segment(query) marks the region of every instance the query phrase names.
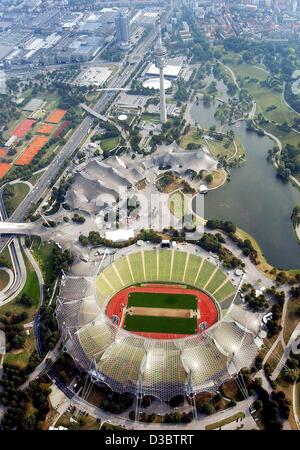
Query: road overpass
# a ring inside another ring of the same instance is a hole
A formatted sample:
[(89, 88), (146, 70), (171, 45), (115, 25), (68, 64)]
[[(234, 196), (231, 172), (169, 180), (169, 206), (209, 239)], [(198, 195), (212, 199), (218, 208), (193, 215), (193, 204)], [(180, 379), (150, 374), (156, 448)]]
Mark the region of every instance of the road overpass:
[(85, 104), (81, 103), (80, 106), (83, 109), (89, 114), (93, 116), (98, 119), (103, 121), (106, 122), (108, 121), (107, 117), (103, 115), (91, 108)]
[(106, 88), (101, 88), (97, 89), (97, 92), (108, 91), (124, 91), (126, 92), (131, 90), (131, 88), (117, 87), (110, 87)]
[(0, 222), (0, 235), (29, 235), (33, 233), (33, 229), (35, 228), (34, 223), (24, 223), (4, 222)]

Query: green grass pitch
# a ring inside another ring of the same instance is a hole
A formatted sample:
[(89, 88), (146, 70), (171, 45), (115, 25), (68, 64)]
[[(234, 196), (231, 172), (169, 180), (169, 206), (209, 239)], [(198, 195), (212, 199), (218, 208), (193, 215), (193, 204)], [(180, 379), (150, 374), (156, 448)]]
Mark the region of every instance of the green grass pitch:
[(188, 318), (166, 317), (144, 316), (133, 316), (127, 315), (125, 321), (125, 329), (129, 331), (147, 332), (151, 332), (177, 334), (193, 334), (197, 332), (197, 318)]
[(197, 299), (194, 295), (186, 294), (155, 293), (141, 292), (131, 292), (128, 297), (128, 307), (133, 307), (131, 306), (140, 307), (168, 308), (181, 309), (190, 309), (197, 310)]

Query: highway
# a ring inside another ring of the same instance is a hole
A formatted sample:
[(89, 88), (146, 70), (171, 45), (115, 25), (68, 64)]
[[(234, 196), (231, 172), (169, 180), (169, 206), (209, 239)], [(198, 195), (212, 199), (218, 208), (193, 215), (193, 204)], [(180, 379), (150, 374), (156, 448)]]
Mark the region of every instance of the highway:
[[(22, 290), (26, 280), (26, 268), (23, 256), (21, 250), (19, 242), (16, 238), (11, 239), (11, 237), (7, 239), (12, 241), (9, 243), (9, 251), (13, 267), (14, 277), (13, 281), (9, 288), (0, 294), (0, 303), (2, 306), (12, 300)], [(0, 220), (2, 221), (7, 219), (7, 215), (2, 196), (2, 188), (0, 191)]]
[[(23, 222), (24, 218), (29, 211), (31, 206), (39, 201), (50, 186), (52, 182), (58, 174), (65, 160), (72, 156), (92, 126), (94, 121), (94, 117), (86, 116), (74, 132), (68, 141), (49, 165), (32, 190), (16, 209), (9, 219), (10, 222)], [(132, 74), (144, 56), (147, 50), (155, 39), (157, 32), (147, 36), (145, 40), (130, 56), (137, 56), (137, 62), (132, 65), (128, 65), (119, 71), (109, 84), (109, 88), (116, 88), (126, 83), (133, 78)], [(119, 93), (106, 91), (104, 94), (93, 107), (94, 111), (100, 114), (105, 114), (107, 107), (111, 105)], [(6, 246), (11, 241), (12, 236), (2, 236), (0, 238), (0, 254)]]

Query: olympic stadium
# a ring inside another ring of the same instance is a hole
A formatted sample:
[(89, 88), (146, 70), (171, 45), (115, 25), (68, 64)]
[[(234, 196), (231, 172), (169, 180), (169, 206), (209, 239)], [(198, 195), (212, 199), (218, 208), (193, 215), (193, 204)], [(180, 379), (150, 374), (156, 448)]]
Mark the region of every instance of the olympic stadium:
[(60, 291), (56, 315), (66, 351), (70, 354), (78, 368), (89, 375), (94, 382), (110, 387), (114, 392), (134, 394), (140, 398), (146, 394), (166, 402), (178, 395), (190, 396), (201, 392), (217, 390), (221, 384), (239, 372), (241, 368), (250, 366), (258, 352), (261, 315), (248, 312), (240, 301), (239, 288), (220, 267), (195, 252), (156, 248), (138, 251), (136, 246), (130, 253), (117, 252), (113, 262), (102, 267), (97, 276), (64, 276)]

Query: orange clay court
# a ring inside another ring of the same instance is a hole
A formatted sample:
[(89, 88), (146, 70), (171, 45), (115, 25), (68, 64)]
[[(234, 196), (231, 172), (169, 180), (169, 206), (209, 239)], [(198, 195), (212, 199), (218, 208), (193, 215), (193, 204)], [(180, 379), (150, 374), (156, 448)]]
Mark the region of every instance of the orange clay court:
[(13, 164), (7, 163), (0, 163), (0, 178), (4, 177), (8, 172), (11, 169), (12, 165)]
[(144, 284), (140, 286), (133, 286), (123, 289), (111, 298), (106, 308), (106, 313), (114, 323), (118, 324), (118, 326), (139, 335), (147, 338), (162, 339), (177, 339), (201, 332), (215, 323), (218, 319), (218, 310), (214, 301), (205, 293), (199, 290), (182, 285), (167, 285), (161, 284)]
[(38, 133), (43, 134), (49, 135), (52, 131), (54, 127), (53, 125), (49, 124), (43, 124), (37, 129)]
[(23, 138), (30, 130), (35, 123), (36, 121), (32, 119), (24, 119), (14, 130), (12, 133), (13, 136), (17, 136), (19, 138)]
[(53, 110), (49, 115), (46, 121), (49, 123), (51, 123), (56, 124), (60, 122), (65, 115), (66, 113), (66, 111), (62, 109), (55, 109), (57, 110)]
[(22, 154), (15, 162), (16, 165), (26, 165), (30, 164), (33, 159), (36, 155), (44, 146), (47, 142), (48, 142), (49, 138), (44, 136), (35, 136), (31, 143), (28, 145)]

